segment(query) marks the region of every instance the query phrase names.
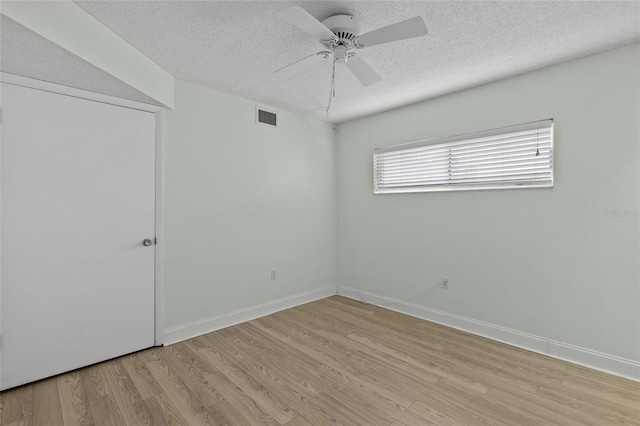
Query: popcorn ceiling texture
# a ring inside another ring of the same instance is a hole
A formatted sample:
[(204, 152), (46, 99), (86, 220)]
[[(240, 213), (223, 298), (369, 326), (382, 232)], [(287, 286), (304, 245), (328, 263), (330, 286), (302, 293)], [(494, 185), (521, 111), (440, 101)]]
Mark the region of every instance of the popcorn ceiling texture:
[(380, 83), (364, 88), (342, 64), (336, 68), (336, 96), (332, 102), (328, 121), (338, 123), (508, 77), (640, 41), (640, 2), (600, 1), (596, 2), (570, 1), (547, 2), (433, 1), (295, 1), (76, 1), (78, 5), (177, 78), (287, 110), (326, 120), (331, 72), (330, 60), (290, 77), (274, 75), (272, 71), (323, 49), (316, 39), (278, 18), (277, 12), (294, 4), (299, 4), (320, 21), (334, 14), (350, 14), (360, 19), (364, 33), (418, 15), (423, 16), (430, 33), (425, 37), (367, 48), (357, 52), (384, 78)]
[(104, 94), (155, 105), (161, 105), (156, 101), (123, 82), (50, 41), (19, 24), (2, 14), (0, 24), (1, 38), (0, 47), (0, 70), (4, 72)]

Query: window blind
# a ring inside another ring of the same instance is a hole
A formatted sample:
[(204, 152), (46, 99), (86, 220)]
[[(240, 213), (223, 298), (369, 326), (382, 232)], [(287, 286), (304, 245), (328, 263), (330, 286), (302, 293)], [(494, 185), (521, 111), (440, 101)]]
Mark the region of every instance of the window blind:
[(381, 148), (374, 150), (374, 194), (387, 193), (514, 188), (553, 187), (553, 120), (544, 120), (515, 126), (463, 135), (440, 138)]

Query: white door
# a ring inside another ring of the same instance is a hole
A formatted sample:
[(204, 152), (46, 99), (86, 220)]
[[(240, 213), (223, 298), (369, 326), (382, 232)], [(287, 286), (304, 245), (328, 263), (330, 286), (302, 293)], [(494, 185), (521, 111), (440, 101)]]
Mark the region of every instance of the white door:
[(5, 389), (149, 347), (154, 345), (154, 246), (143, 246), (144, 238), (154, 240), (155, 218), (155, 116), (151, 113), (14, 85), (2, 83), (0, 160), (1, 164), (1, 355), (0, 388)]

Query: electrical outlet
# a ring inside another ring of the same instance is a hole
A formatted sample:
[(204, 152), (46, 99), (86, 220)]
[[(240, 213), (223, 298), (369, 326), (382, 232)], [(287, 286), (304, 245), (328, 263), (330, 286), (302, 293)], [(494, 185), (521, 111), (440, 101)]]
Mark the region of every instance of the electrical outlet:
[(271, 280), (276, 280), (277, 278), (277, 271), (275, 270), (271, 270), (270, 275), (271, 273), (270, 277), (271, 275)]
[(444, 289), (449, 289), (449, 281), (447, 277), (443, 277), (441, 280), (441, 287)]

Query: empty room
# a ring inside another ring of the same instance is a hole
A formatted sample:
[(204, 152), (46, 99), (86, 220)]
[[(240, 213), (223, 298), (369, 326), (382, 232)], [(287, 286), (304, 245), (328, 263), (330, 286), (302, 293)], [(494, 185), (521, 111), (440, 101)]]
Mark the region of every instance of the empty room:
[(0, 426), (11, 425), (385, 425), (640, 425), (640, 1), (13, 1), (1, 0), (0, 13)]

